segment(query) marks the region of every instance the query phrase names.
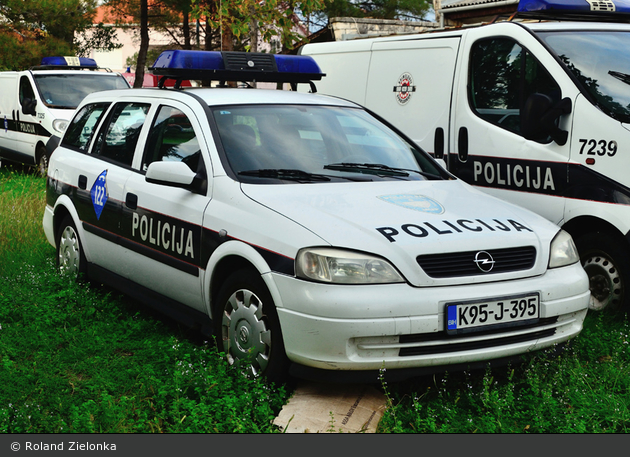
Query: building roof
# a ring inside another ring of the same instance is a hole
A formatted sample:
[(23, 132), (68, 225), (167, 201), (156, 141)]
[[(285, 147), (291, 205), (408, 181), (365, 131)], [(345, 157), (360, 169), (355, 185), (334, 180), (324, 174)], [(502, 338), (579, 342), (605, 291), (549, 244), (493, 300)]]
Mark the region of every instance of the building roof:
[(480, 8), (497, 6), (509, 4), (518, 4), (518, 0), (461, 0), (463, 1), (458, 1), (446, 3), (447, 2), (442, 2), (441, 6), (442, 10), (446, 10), (460, 8), (464, 7), (479, 6)]

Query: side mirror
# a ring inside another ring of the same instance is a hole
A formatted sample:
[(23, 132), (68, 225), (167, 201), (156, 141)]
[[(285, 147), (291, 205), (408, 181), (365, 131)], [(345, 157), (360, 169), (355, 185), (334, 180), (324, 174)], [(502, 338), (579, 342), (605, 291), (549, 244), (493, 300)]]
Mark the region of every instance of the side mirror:
[(147, 169), (145, 177), (146, 181), (151, 183), (177, 187), (187, 188), (191, 186), (197, 174), (191, 170), (185, 163), (181, 162), (158, 161), (150, 164)]
[(570, 98), (565, 98), (561, 100), (554, 105), (552, 100), (549, 96), (538, 93), (534, 93), (528, 97), (522, 112), (521, 119), (521, 132), (526, 139), (540, 142), (544, 142), (549, 137), (559, 145), (565, 145), (568, 139), (568, 132), (563, 130), (558, 127), (558, 122), (560, 117), (565, 114), (569, 114), (572, 109), (572, 104)]
[(36, 110), (35, 108), (37, 104), (37, 100), (35, 99), (25, 98), (22, 103), (22, 113), (24, 114), (36, 116)]

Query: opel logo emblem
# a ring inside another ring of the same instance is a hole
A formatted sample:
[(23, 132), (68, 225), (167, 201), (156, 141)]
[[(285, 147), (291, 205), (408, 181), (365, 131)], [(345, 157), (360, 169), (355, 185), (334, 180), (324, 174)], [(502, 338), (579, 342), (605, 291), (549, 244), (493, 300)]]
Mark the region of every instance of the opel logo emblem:
[(487, 273), (493, 269), (495, 262), (492, 256), (488, 252), (484, 251), (480, 251), (476, 253), (474, 261), (477, 266), (482, 272)]

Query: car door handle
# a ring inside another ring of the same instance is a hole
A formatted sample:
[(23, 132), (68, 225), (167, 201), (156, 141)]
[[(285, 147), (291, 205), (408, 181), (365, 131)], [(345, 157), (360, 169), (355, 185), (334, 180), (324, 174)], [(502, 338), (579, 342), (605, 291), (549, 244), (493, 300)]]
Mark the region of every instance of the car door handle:
[(78, 187), (83, 190), (85, 190), (87, 187), (87, 176), (83, 175), (79, 175), (78, 180)]
[(466, 162), (468, 158), (468, 132), (466, 127), (461, 127), (459, 131), (458, 140), (458, 154), (460, 162)]
[(126, 206), (131, 209), (133, 210), (137, 209), (138, 196), (135, 194), (131, 193), (127, 193), (125, 201)]

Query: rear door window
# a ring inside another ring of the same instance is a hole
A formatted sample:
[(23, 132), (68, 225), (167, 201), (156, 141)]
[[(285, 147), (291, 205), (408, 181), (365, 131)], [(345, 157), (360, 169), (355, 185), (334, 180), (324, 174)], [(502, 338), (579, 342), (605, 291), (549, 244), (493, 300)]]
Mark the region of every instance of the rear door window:
[(115, 105), (110, 113), (108, 121), (99, 132), (93, 154), (100, 156), (102, 158), (117, 164), (131, 167), (137, 143), (149, 109), (151, 105), (139, 103), (126, 102)]
[(96, 127), (102, 116), (110, 105), (109, 103), (97, 103), (83, 106), (72, 120), (67, 129), (62, 141), (62, 145), (71, 149), (82, 152), (86, 152)]

